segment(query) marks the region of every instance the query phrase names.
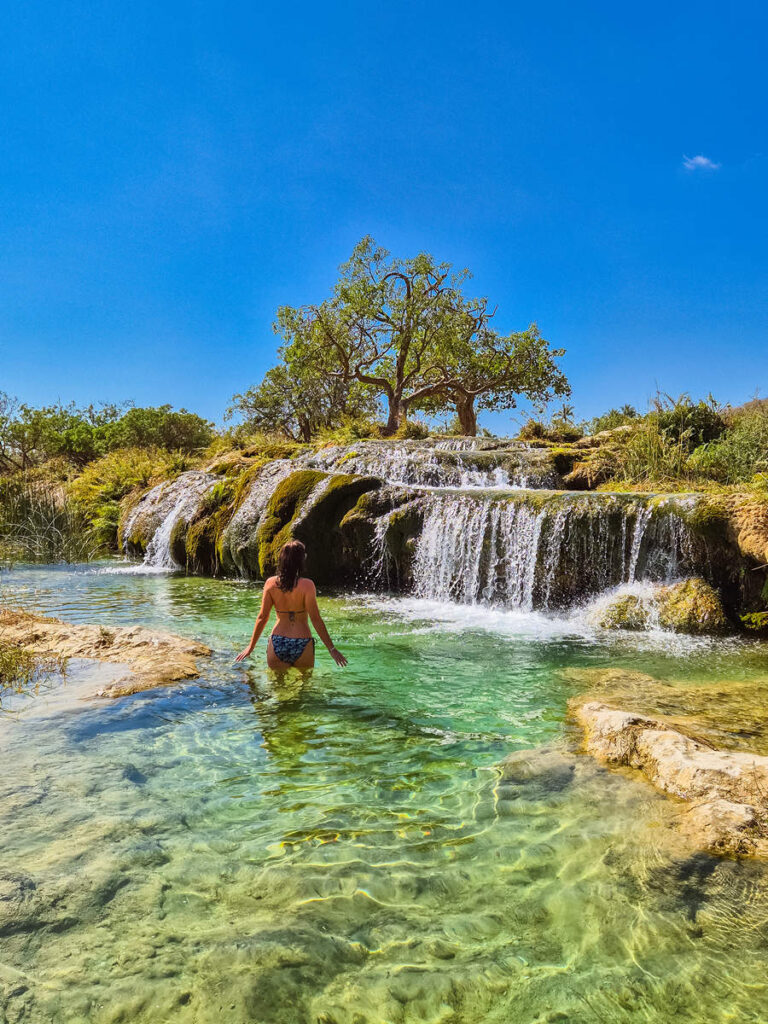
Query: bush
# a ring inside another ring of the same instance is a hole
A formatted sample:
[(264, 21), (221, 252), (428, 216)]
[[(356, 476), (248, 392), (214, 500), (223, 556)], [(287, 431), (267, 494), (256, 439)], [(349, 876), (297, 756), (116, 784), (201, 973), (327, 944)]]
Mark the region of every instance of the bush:
[(711, 395), (706, 401), (701, 400), (694, 403), (686, 393), (675, 399), (659, 392), (653, 401), (648, 418), (657, 420), (659, 429), (667, 438), (686, 447), (690, 451), (721, 436), (727, 427), (720, 408)]
[(410, 420), (406, 419), (401, 424), (394, 436), (401, 439), (422, 440), (428, 437), (430, 433), (429, 427), (425, 422), (418, 420)]
[(631, 423), (638, 418), (638, 414), (634, 407), (630, 405), (625, 405), (620, 409), (612, 408), (607, 412), (588, 421), (583, 424), (584, 429), (587, 434), (592, 435), (621, 426)]
[(580, 439), (583, 435), (583, 429), (569, 421), (560, 417), (556, 417), (546, 423), (540, 420), (529, 418), (520, 430), (518, 436), (522, 440), (547, 440), (560, 443), (567, 443)]
[(519, 432), (519, 438), (523, 440), (537, 440), (544, 439), (546, 435), (547, 429), (545, 425), (542, 421), (529, 418), (523, 425)]
[(69, 487), (70, 496), (90, 525), (99, 548), (114, 550), (117, 546), (117, 530), (121, 501), (133, 491), (142, 490), (163, 480), (172, 478), (192, 466), (189, 456), (156, 448), (130, 448), (112, 452), (87, 466), (82, 473)]

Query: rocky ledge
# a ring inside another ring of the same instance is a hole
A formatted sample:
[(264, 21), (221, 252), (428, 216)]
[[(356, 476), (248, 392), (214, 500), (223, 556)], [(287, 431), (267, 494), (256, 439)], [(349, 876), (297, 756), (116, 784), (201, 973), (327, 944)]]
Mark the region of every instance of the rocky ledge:
[(126, 665), (128, 672), (98, 692), (97, 696), (118, 697), (196, 677), (199, 673), (197, 659), (211, 655), (211, 649), (200, 642), (138, 626), (130, 627), (107, 627), (97, 624), (74, 624), (15, 610), (1, 610), (0, 615), (0, 639), (40, 655), (64, 658), (82, 658)]
[(574, 715), (584, 731), (586, 749), (598, 762), (637, 769), (657, 788), (686, 802), (678, 822), (680, 831), (709, 853), (768, 858), (768, 757), (744, 752), (715, 749), (678, 731), (662, 718), (643, 716), (592, 701), (572, 705)]

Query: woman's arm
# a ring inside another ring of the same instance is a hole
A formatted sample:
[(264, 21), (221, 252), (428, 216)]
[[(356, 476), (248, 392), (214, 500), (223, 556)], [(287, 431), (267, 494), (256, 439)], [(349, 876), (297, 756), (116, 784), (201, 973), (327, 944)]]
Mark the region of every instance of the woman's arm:
[(347, 665), (347, 660), (334, 646), (319, 610), (316, 595), (316, 589), (312, 581), (308, 581), (308, 591), (306, 597), (306, 606), (309, 617), (319, 637), (326, 647), (337, 665), (343, 667)]
[(254, 627), (251, 639), (248, 645), (237, 657), (234, 661), (239, 662), (243, 660), (251, 654), (261, 634), (269, 620), (273, 604), (272, 591), (271, 587), (265, 584), (260, 612), (255, 621)]

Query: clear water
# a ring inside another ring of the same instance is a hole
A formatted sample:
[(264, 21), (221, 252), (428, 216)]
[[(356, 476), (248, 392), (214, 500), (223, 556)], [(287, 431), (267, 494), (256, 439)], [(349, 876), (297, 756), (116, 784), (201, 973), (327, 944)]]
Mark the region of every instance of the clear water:
[[(332, 634), (351, 662), (342, 673), (322, 653), (313, 678), (270, 679), (259, 656), (246, 671), (230, 662), (247, 637), (261, 595), (258, 585), (168, 575), (123, 573), (92, 567), (18, 569), (0, 576), (3, 599), (75, 621), (139, 622), (206, 639), (217, 652), (199, 681), (109, 702), (89, 697), (110, 667), (72, 665), (68, 677), (7, 708), (0, 721), (0, 1020), (11, 1022), (316, 1022), (346, 1024), (593, 1022), (759, 1022), (768, 1017), (768, 869), (762, 864), (711, 859), (685, 846), (668, 827), (676, 807), (630, 773), (608, 772), (569, 751), (566, 701), (616, 668), (647, 674), (646, 698), (680, 705), (729, 679), (747, 706), (764, 706), (768, 679), (765, 646), (652, 636), (621, 638), (598, 633), (577, 617), (566, 621), (408, 600), (339, 596), (321, 600)], [(506, 780), (497, 765), (508, 753), (543, 745), (563, 753), (570, 770), (530, 771)], [(720, 727), (737, 738), (743, 719), (733, 706)]]

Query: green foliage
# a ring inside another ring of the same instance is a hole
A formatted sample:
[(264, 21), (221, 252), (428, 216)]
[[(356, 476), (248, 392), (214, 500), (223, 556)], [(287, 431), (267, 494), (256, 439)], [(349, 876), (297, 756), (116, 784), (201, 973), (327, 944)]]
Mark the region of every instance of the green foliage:
[(593, 435), (606, 430), (611, 430), (631, 423), (637, 419), (639, 414), (632, 405), (626, 404), (619, 409), (612, 408), (607, 412), (588, 421), (583, 424), (585, 434)]
[(726, 427), (721, 410), (711, 394), (706, 401), (693, 402), (686, 393), (676, 399), (659, 392), (652, 401), (652, 408), (647, 418), (656, 423), (660, 432), (669, 440), (684, 447), (689, 451), (718, 437), (723, 433)]
[(110, 550), (116, 549), (120, 503), (129, 495), (143, 490), (165, 479), (171, 479), (191, 467), (192, 460), (186, 455), (157, 448), (130, 448), (111, 452), (87, 466), (69, 488), (69, 494), (85, 520), (91, 524), (92, 532), (99, 547)]
[(234, 397), (226, 416), (240, 415), (243, 420), (242, 428), (246, 433), (255, 431), (281, 434), (294, 440), (307, 442), (322, 432), (337, 429), (345, 423), (369, 420), (376, 412), (378, 407), (375, 394), (372, 389), (358, 382), (346, 382), (327, 368), (296, 357), (288, 344), (279, 351), (285, 362), (268, 370), (261, 383)]
[(395, 437), (403, 439), (422, 440), (428, 437), (430, 433), (428, 425), (421, 420), (405, 419), (401, 423), (396, 432)]
[(730, 414), (728, 427), (718, 438), (696, 448), (690, 459), (690, 468), (697, 476), (712, 479), (725, 484), (753, 483), (758, 490), (765, 487), (764, 475), (768, 472), (768, 406), (757, 403), (751, 403), (740, 410), (735, 410)]
[(214, 437), (213, 424), (199, 416), (184, 409), (176, 410), (168, 404), (157, 407), (130, 407), (106, 432), (106, 451), (112, 451), (122, 448), (159, 448), (191, 454), (199, 452), (211, 443)]
[(483, 408), (510, 408), (519, 393), (538, 400), (569, 392), (567, 382), (555, 363), (563, 350), (551, 350), (534, 324), (524, 332), (503, 337), (489, 327), (495, 311), (489, 311), (487, 298), (465, 298), (462, 288), (470, 275), (423, 252), (411, 259), (396, 259), (367, 236), (356, 246), (349, 261), (342, 266), (332, 297), (321, 304), (300, 308), (284, 307), (279, 311), (276, 328), (286, 341), (282, 353), (287, 369), (327, 382), (334, 380), (366, 387), (370, 395), (383, 397), (388, 407), (387, 434), (394, 434), (411, 409), (435, 414), (454, 406), (465, 433), (477, 433), (475, 401)]
[(36, 408), (20, 403), (0, 392), (0, 470), (8, 473), (25, 470), (57, 458), (63, 458), (76, 467), (82, 467), (108, 452), (127, 447), (161, 447), (190, 453), (203, 448), (211, 442), (214, 432), (212, 424), (185, 410), (174, 411), (170, 405), (153, 408), (129, 408), (113, 405), (78, 407), (73, 403)]
[(522, 426), (518, 434), (519, 439), (528, 441), (543, 440), (559, 443), (567, 443), (580, 439), (583, 435), (583, 429), (557, 415), (548, 422), (530, 418)]

